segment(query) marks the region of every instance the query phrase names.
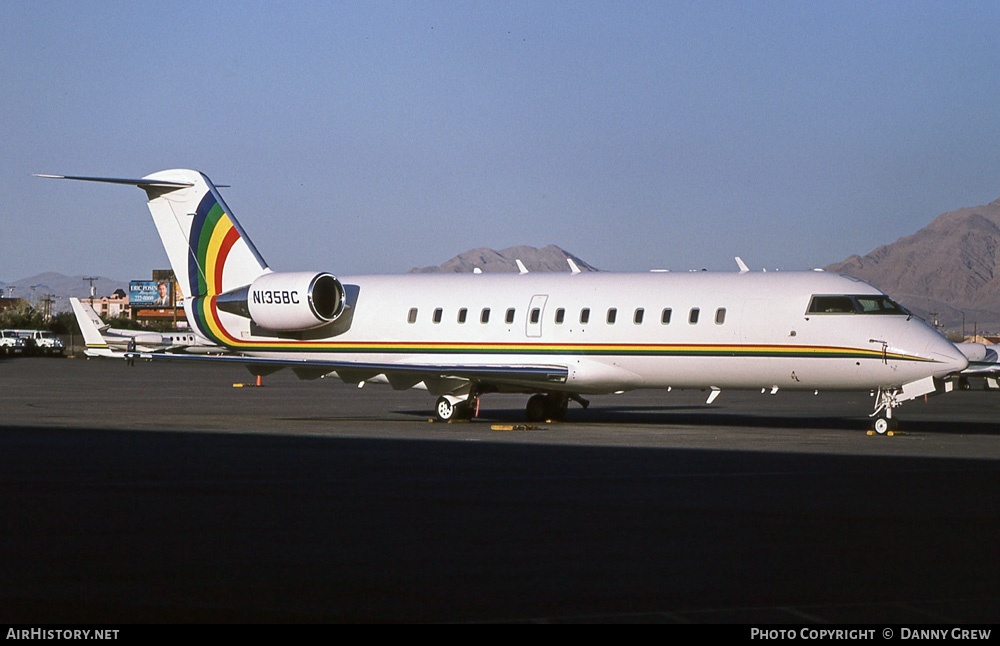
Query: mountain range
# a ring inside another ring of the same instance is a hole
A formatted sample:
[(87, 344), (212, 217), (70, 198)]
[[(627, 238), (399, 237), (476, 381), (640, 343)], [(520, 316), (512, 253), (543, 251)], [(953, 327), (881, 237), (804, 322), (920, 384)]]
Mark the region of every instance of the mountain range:
[(937, 319), (944, 328), (959, 330), (964, 325), (966, 333), (987, 330), (994, 333), (1000, 329), (1000, 203), (1000, 199), (983, 206), (969, 207), (942, 214), (921, 230), (862, 256), (854, 255), (840, 262), (829, 265), (826, 269), (858, 277), (878, 287), (906, 307), (929, 322)]
[(537, 272), (570, 272), (568, 260), (572, 260), (581, 271), (600, 271), (572, 254), (554, 245), (538, 248), (522, 245), (497, 251), (487, 248), (479, 248), (464, 252), (440, 265), (412, 269), (409, 273), (469, 273), (477, 269), (486, 273), (519, 272), (516, 261), (521, 260), (527, 270)]

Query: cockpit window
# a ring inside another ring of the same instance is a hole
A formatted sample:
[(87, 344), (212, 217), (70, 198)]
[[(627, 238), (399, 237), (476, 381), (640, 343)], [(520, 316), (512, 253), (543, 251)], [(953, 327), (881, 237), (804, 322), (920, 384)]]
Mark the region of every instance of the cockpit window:
[(849, 296), (814, 296), (808, 310), (809, 313), (824, 313), (828, 314), (832, 313), (836, 314), (843, 313), (856, 313), (855, 305)]
[(855, 298), (860, 308), (861, 313), (866, 314), (909, 314), (906, 310), (886, 296), (857, 296)]
[(866, 314), (889, 315), (910, 315), (907, 310), (884, 295), (813, 295), (807, 312), (811, 314)]

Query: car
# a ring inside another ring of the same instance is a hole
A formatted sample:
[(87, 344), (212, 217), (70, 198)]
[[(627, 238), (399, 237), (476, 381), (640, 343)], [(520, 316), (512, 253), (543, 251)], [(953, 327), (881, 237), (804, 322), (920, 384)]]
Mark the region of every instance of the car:
[(22, 355), (26, 354), (27, 343), (25, 339), (20, 336), (16, 330), (0, 330), (0, 351), (4, 356), (17, 355)]
[(25, 341), (26, 346), (25, 351), (26, 353), (50, 356), (62, 356), (65, 350), (65, 346), (61, 339), (52, 332), (47, 330), (20, 330), (13, 330), (19, 337)]

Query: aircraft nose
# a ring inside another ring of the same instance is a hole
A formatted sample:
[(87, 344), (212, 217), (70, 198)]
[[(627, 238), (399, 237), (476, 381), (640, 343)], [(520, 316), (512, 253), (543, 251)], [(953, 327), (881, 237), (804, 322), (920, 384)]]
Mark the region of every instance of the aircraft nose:
[(951, 374), (960, 372), (968, 367), (969, 361), (967, 357), (951, 342), (942, 336), (936, 334), (936, 337), (929, 342), (927, 348), (927, 356), (936, 361), (940, 362), (941, 366), (940, 372), (934, 376), (942, 377)]

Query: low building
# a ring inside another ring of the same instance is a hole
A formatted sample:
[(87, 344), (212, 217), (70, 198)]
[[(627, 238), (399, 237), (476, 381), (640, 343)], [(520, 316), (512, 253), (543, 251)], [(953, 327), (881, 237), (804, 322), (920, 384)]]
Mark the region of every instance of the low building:
[(131, 311), (129, 297), (124, 291), (120, 289), (110, 296), (88, 298), (80, 300), (89, 304), (98, 314), (103, 319), (115, 318), (120, 316), (131, 317)]

